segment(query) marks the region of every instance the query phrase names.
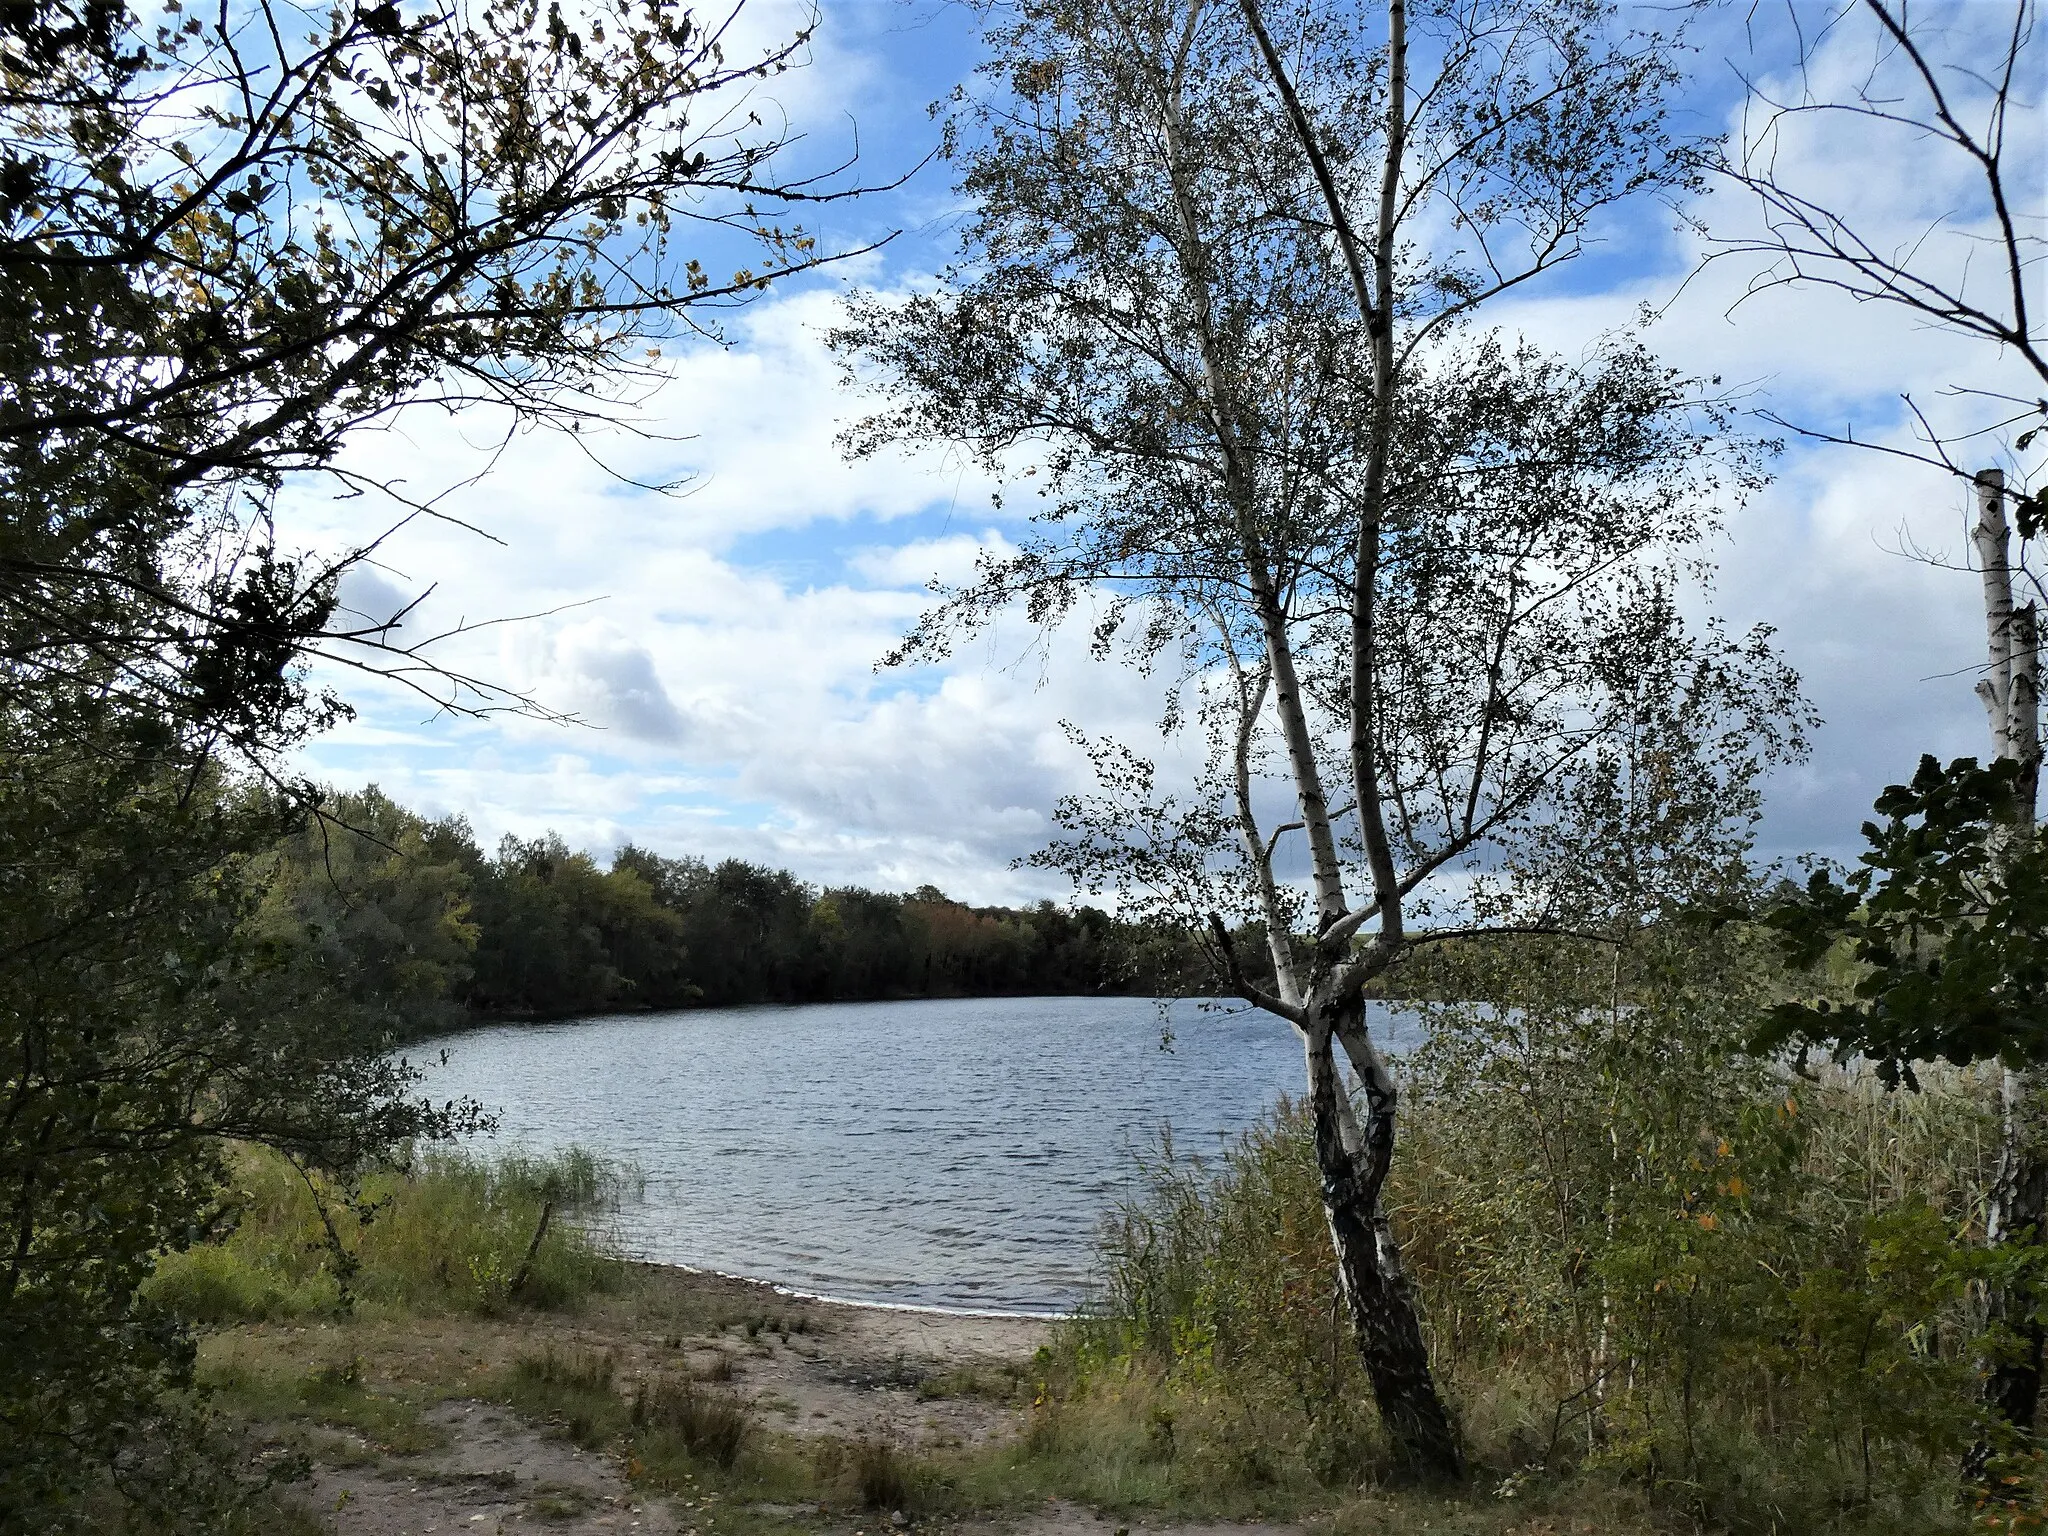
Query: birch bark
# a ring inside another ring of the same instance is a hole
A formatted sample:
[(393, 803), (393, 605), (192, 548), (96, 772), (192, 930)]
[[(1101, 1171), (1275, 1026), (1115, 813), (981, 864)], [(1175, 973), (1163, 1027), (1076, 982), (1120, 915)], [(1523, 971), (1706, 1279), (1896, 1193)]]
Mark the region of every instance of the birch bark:
[[(2038, 625), (2036, 605), (2015, 603), (2004, 475), (1993, 468), (1975, 477), (1978, 513), (1971, 535), (1981, 574), (1988, 641), (1988, 667), (1976, 690), (1984, 703), (1996, 757), (2021, 764), (2019, 803), (2012, 830), (2018, 834), (2032, 828), (2036, 815), (2040, 753)], [(1998, 1168), (1987, 1218), (1988, 1244), (2040, 1244), (2048, 1218), (2048, 1088), (2039, 1069), (2004, 1069), (2001, 1082), (2001, 1131)], [(1995, 1283), (1989, 1292), (1987, 1322), (2012, 1345), (1989, 1362), (1984, 1388), (1985, 1405), (2020, 1433), (2032, 1431), (2040, 1399), (2045, 1332), (2023, 1287)], [(1993, 1448), (1980, 1441), (1967, 1458), (1966, 1472), (1980, 1478)]]

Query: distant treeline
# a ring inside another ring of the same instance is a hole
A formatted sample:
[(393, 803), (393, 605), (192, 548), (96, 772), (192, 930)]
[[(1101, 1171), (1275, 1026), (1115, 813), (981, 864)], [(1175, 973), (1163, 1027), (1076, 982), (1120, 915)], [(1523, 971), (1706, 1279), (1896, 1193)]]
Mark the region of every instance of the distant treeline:
[(527, 842), (509, 835), (488, 855), (460, 816), (430, 822), (372, 788), (330, 798), (323, 816), (278, 848), (260, 920), (280, 943), (315, 949), (322, 966), (354, 1000), (389, 1014), (400, 1033), (414, 1035), (481, 1019), (561, 1016), (605, 1010), (988, 995), (1153, 994), (1178, 990), (1198, 969), (1193, 943), (1183, 934), (1127, 923), (1089, 907), (976, 908), (954, 901), (929, 885), (907, 895), (810, 886), (789, 873), (737, 860), (668, 859), (628, 844), (604, 867), (551, 833)]

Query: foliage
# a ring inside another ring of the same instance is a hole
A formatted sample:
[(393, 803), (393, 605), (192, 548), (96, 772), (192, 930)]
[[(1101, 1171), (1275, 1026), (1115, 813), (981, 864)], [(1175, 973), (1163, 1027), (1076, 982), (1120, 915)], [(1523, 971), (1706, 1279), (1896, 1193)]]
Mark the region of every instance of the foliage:
[[(417, 508), (418, 499), (339, 462), (349, 435), (418, 405), (487, 407), (503, 426), (598, 421), (647, 373), (646, 347), (818, 258), (808, 235), (775, 224), (772, 210), (831, 196), (814, 178), (786, 190), (773, 173), (781, 139), (737, 107), (754, 82), (802, 58), (803, 31), (735, 60), (725, 30), (674, 4), (597, 3), (574, 17), (520, 0), (328, 8), (274, 0), (223, 11), (35, 2), (12, 9), (0, 35), (0, 377), (0, 622), (8, 662), (0, 702), (17, 709), (90, 657), (136, 706), (210, 723), (226, 743), (259, 754), (272, 744), (269, 705), (290, 693), (288, 662), (309, 648), (453, 698), (487, 695), (434, 671), (388, 615), (337, 610), (335, 580), (366, 551), (303, 560), (278, 551), (266, 511), (283, 477), (313, 470)], [(742, 259), (718, 274), (681, 246), (688, 231)]]
[(1182, 991), (1196, 972), (1193, 945), (1172, 929), (1121, 921), (1091, 907), (971, 908), (928, 886), (906, 896), (843, 887), (818, 890), (788, 874), (737, 860), (668, 859), (628, 845), (605, 868), (550, 833), (529, 841), (510, 836), (488, 857), (459, 817), (432, 822), (396, 805), (373, 786), (362, 793), (327, 796), (322, 819), (282, 841), (260, 865), (267, 883), (254, 925), (271, 943), (324, 965), (347, 995), (403, 1040), (488, 1017), (550, 1017), (621, 1009), (948, 996), (1139, 993)]
[[(213, 1242), (164, 1257), (143, 1289), (151, 1304), (188, 1321), (212, 1323), (333, 1314), (358, 1300), (414, 1313), (501, 1311), (515, 1303), (543, 1308), (565, 1306), (619, 1283), (620, 1265), (597, 1221), (615, 1205), (627, 1175), (579, 1150), (544, 1159), (513, 1155), (490, 1159), (444, 1150), (428, 1151), (411, 1166), (344, 1183), (299, 1168), (277, 1154), (249, 1147), (238, 1154), (224, 1199), (230, 1229)], [(515, 1295), (512, 1288), (531, 1249), (530, 1271)], [(542, 1230), (542, 1212), (550, 1206), (553, 1216)]]
[(55, 1509), (111, 1458), (155, 1459), (160, 1393), (184, 1380), (191, 1346), (168, 1318), (136, 1309), (134, 1292), (161, 1252), (191, 1246), (222, 1223), (223, 1141), (257, 1140), (300, 1162), (353, 1168), (399, 1138), (443, 1135), (474, 1121), (471, 1106), (427, 1107), (404, 1097), (412, 1072), (381, 1055), (375, 1023), (348, 1005), (316, 962), (295, 963), (245, 926), (261, 895), (256, 866), (263, 848), (295, 820), (290, 811), (225, 785), (193, 759), (100, 761), (81, 753), (73, 762), (0, 756), (0, 906), (8, 939), (0, 976), (0, 1047), (8, 1112), (0, 1125), (5, 1234), (0, 1286), (0, 1526)]
[[(1159, 787), (1145, 753), (1114, 743), (1091, 744), (1100, 793), (1061, 802), (1066, 837), (1036, 861), (1199, 930), (1213, 911), (1279, 936), (1340, 922), (1341, 891), (1400, 867), (1399, 890), (1372, 889), (1358, 907), (1425, 912), (1431, 871), (1461, 863), (1519, 915), (1557, 916), (1557, 883), (1620, 835), (1639, 863), (1611, 904), (1633, 913), (1723, 860), (1762, 766), (1800, 751), (1796, 686), (1764, 635), (1690, 631), (1676, 595), (1697, 577), (1722, 504), (1756, 484), (1763, 446), (1731, 435), (1727, 410), (1629, 335), (1607, 337), (1573, 361), (1463, 324), (1481, 297), (1569, 258), (1589, 220), (1632, 193), (1692, 177), (1660, 102), (1677, 66), (1672, 38), (1621, 30), (1600, 3), (1412, 7), (1418, 76), (1406, 150), (1387, 142), (1392, 42), (1374, 4), (1291, 13), (1282, 39), (1337, 187), (1362, 205), (1390, 162), (1402, 224), (1381, 230), (1396, 305), (1382, 325), (1358, 314), (1328, 210), (1236, 4), (1149, 4), (1112, 11), (1048, 0), (1001, 13), (982, 83), (953, 114), (961, 193), (972, 201), (957, 262), (935, 291), (857, 295), (833, 343), (885, 406), (846, 435), (855, 456), (898, 441), (952, 441), (1034, 498), (1033, 535), (941, 597), (899, 649), (899, 660), (935, 654), (1011, 612), (1048, 627), (1094, 601), (1093, 640), (1173, 679), (1162, 733), (1198, 725), (1210, 758), (1191, 794)], [(1290, 831), (1312, 845), (1314, 918), (1285, 874)], [(1352, 958), (1356, 916), (1331, 940), (1326, 969)], [(1499, 881), (1502, 848), (1542, 878)], [(1373, 358), (1389, 335), (1399, 356), (1382, 379)], [(1562, 917), (1582, 920), (1589, 891), (1571, 890)], [(1375, 804), (1390, 847), (1370, 853)]]
[[(1468, 947), (1433, 984), (1484, 1001), (1430, 1004), (1428, 1041), (1403, 1063), (1411, 1107), (1410, 1156), (1395, 1172), (1389, 1203), (1424, 1306), (1433, 1351), (1484, 1476), (1531, 1500), (1547, 1489), (1631, 1488), (1716, 1530), (1784, 1529), (1787, 1522), (1844, 1519), (1848, 1528), (1941, 1529), (1953, 1521), (1953, 1460), (1978, 1430), (1972, 1289), (1989, 1274), (1977, 1239), (1997, 1145), (1996, 1090), (1979, 1075), (1942, 1074), (1919, 1096), (1890, 1095), (1867, 1073), (1804, 1082), (1742, 1052), (1744, 1033), (1773, 981), (1765, 935), (1675, 927), (1645, 932), (1626, 952), (1550, 940)], [(1286, 1105), (1211, 1166), (1166, 1151), (1105, 1232), (1101, 1298), (1062, 1343), (1074, 1413), (1098, 1396), (1136, 1393), (1155, 1423), (1153, 1456), (1193, 1479), (1226, 1457), (1347, 1487), (1376, 1474), (1357, 1362), (1341, 1345), (1310, 1127), (1300, 1106)]]
[(1824, 867), (1812, 874), (1804, 891), (1775, 905), (1767, 916), (1792, 964), (1813, 968), (1842, 945), (1856, 972), (1848, 1001), (1821, 997), (1778, 1004), (1759, 1043), (1765, 1048), (1824, 1046), (1844, 1059), (1859, 1053), (1873, 1061), (1886, 1083), (1915, 1082), (1914, 1062), (1944, 1060), (1957, 1064), (1996, 1059), (2014, 1067), (2048, 1060), (2048, 833), (2031, 824), (2016, 790), (2024, 766), (2007, 758), (1982, 768), (1970, 757), (1943, 766), (1927, 755), (1908, 786), (1889, 786), (1875, 803), (1884, 823), (1866, 822), (1861, 830), (1870, 847), (1845, 880)]
[(684, 927), (675, 913), (657, 903), (653, 889), (630, 865), (602, 872), (587, 855), (572, 852), (553, 834), (526, 843), (508, 836), (489, 865), (472, 858), (471, 876), (479, 933), (475, 975), (466, 993), (471, 1006), (484, 1013), (562, 1014), (632, 1001), (643, 1006), (673, 1005), (694, 995), (684, 973)]
[[(319, 471), (343, 491), (385, 490), (405, 516), (426, 506), (345, 466), (349, 436), (419, 405), (487, 407), (502, 428), (602, 419), (647, 375), (645, 345), (817, 258), (807, 238), (763, 215), (791, 203), (769, 169), (780, 141), (735, 107), (754, 81), (797, 58), (803, 37), (729, 63), (722, 34), (671, 4), (584, 6), (574, 21), (529, 2), (305, 7), (284, 0), (210, 11), (32, 0), (0, 18), (0, 930), (0, 1358), (0, 1528), (61, 1529), (111, 1473), (141, 1508), (171, 1517), (186, 1481), (138, 1470), (175, 1453), (170, 1390), (186, 1379), (191, 1345), (167, 1315), (137, 1310), (134, 1291), (159, 1254), (187, 1248), (218, 1226), (225, 1140), (253, 1141), (348, 1179), (400, 1138), (447, 1134), (469, 1116), (406, 1102), (407, 1070), (383, 1054), (391, 1028), (434, 1011), (465, 941), (446, 878), (402, 889), (388, 867), (351, 870), (428, 941), (418, 957), (363, 924), (290, 922), (322, 897), (305, 885), (265, 905), (267, 858), (280, 839), (312, 838), (305, 787), (281, 782), (279, 755), (345, 711), (305, 687), (308, 654), (387, 673), (457, 707), (516, 701), (436, 669), (390, 615), (346, 614), (337, 582), (366, 549), (304, 559), (279, 548), (271, 511), (290, 476)], [(678, 247), (687, 229), (750, 252), (727, 278)]]
[(471, 976), (478, 929), (471, 913), (468, 839), (455, 824), (426, 822), (393, 803), (373, 786), (361, 793), (326, 796), (316, 817), (271, 850), (263, 862), (263, 901), (251, 920), (251, 929), (282, 950), (302, 946), (313, 954), (348, 1000), (383, 1017), (393, 1034), (414, 1034), (455, 1022), (459, 998)]

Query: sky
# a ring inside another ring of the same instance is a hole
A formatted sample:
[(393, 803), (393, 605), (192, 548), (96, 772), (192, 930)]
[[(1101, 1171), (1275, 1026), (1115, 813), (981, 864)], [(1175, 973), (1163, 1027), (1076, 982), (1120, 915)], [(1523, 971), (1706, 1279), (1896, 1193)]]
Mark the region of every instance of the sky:
[[(960, 208), (943, 165), (924, 164), (938, 137), (926, 107), (966, 80), (981, 54), (971, 11), (932, 0), (825, 0), (809, 63), (764, 87), (756, 109), (785, 114), (814, 164), (857, 147), (859, 177), (903, 185), (824, 212), (820, 242), (843, 250), (893, 236), (879, 251), (773, 290), (727, 321), (723, 341), (673, 350), (631, 433), (583, 445), (549, 432), (516, 436), (478, 482), (491, 423), (417, 415), (353, 448), (355, 466), (402, 479), (416, 495), (455, 485), (443, 505), (464, 523), (414, 521), (347, 582), (344, 603), (379, 618), (412, 601), (412, 634), (485, 623), (443, 647), (444, 659), (577, 721), (450, 717), (405, 690), (340, 671), (324, 675), (358, 714), (302, 750), (302, 769), (342, 789), (370, 783), (427, 815), (463, 814), (484, 842), (552, 830), (603, 860), (619, 845), (784, 866), (810, 882), (903, 890), (929, 883), (976, 903), (1067, 897), (1060, 879), (1015, 864), (1050, 838), (1056, 798), (1089, 787), (1085, 761), (1061, 725), (1121, 737), (1186, 768), (1185, 749), (1157, 742), (1158, 685), (1088, 653), (1080, 630), (1036, 649), (1020, 624), (1002, 625), (941, 665), (878, 670), (876, 664), (925, 607), (927, 581), (965, 574), (978, 551), (1022, 536), (985, 477), (940, 447), (848, 464), (834, 436), (873, 404), (845, 387), (821, 339), (849, 287), (925, 283), (949, 257)], [(1856, 827), (1882, 785), (1907, 777), (1920, 754), (1984, 753), (1984, 720), (1971, 689), (1985, 643), (1976, 578), (1905, 554), (1913, 548), (1961, 560), (1965, 488), (1897, 458), (1790, 437), (1769, 487), (1727, 520), (1713, 606), (1733, 627), (1769, 623), (1823, 720), (1809, 761), (1772, 777), (1758, 846), (1763, 858), (1853, 851)], [(2025, 383), (1981, 342), (1957, 342), (1888, 306), (1781, 288), (1737, 303), (1758, 266), (1737, 258), (1700, 267), (1701, 246), (1668, 212), (1641, 210), (1608, 229), (1586, 262), (1492, 312), (1491, 321), (1573, 356), (1652, 305), (1648, 342), (1672, 365), (1739, 391), (1747, 409), (1865, 441), (1910, 443), (1902, 392), (1948, 421), (1964, 417), (1945, 389)], [(1816, 123), (1780, 146), (1780, 165), (1891, 239), (1906, 241), (1946, 218), (1929, 259), (1964, 259), (1970, 193), (1953, 160), (1869, 125)], [(1796, 28), (1815, 49), (1813, 78), (1826, 89), (1853, 79), (1871, 55), (1867, 33), (1825, 25), (1838, 6), (1759, 4), (1710, 13), (1699, 33), (1681, 119), (1717, 130), (1737, 125), (1743, 73), (1789, 91), (1782, 46)], [(284, 507), (285, 541), (333, 551), (379, 533), (389, 510), (303, 486)], [(2043, 128), (2038, 85), (2011, 129), (2041, 232)], [(800, 23), (797, 6), (754, 3), (742, 21), (760, 39)], [(1697, 209), (1727, 233), (1751, 215), (1724, 190)], [(1963, 31), (1996, 23), (2004, 6), (1968, 0), (1944, 19)], [(682, 478), (680, 495), (638, 488)]]

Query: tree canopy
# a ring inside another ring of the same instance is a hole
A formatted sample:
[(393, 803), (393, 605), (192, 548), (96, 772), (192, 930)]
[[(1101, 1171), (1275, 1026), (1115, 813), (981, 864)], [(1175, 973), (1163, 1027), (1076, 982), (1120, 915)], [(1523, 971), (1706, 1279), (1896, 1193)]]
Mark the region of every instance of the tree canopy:
[(156, 1255), (191, 1244), (228, 1216), (218, 1201), (228, 1140), (257, 1141), (347, 1178), (410, 1138), (448, 1135), (474, 1119), (473, 1107), (419, 1103), (389, 1045), (389, 1007), (335, 965), (374, 954), (379, 987), (417, 1004), (464, 938), (446, 883), (425, 879), (385, 891), (427, 943), (417, 955), (362, 927), (343, 949), (261, 919), (272, 852), (316, 815), (316, 796), (283, 772), (281, 753), (346, 712), (345, 700), (308, 690), (308, 657), (383, 673), (448, 708), (524, 707), (524, 701), (444, 670), (386, 614), (344, 614), (337, 582), (377, 542), (313, 557), (290, 549), (274, 518), (280, 491), (298, 479), (383, 498), (389, 524), (436, 508), (350, 465), (347, 444), (418, 409), (461, 412), (505, 430), (613, 419), (650, 379), (648, 350), (823, 256), (782, 214), (850, 187), (777, 175), (786, 140), (746, 110), (752, 83), (803, 59), (804, 30), (756, 55), (728, 58), (733, 11), (710, 22), (668, 0), (562, 9), (521, 0), (327, 7), (266, 1), (214, 10), (32, 0), (0, 16), (0, 968), (0, 1528), (61, 1529), (110, 1471), (145, 1509), (203, 1508), (218, 1486), (176, 1422), (191, 1340), (136, 1299)]

